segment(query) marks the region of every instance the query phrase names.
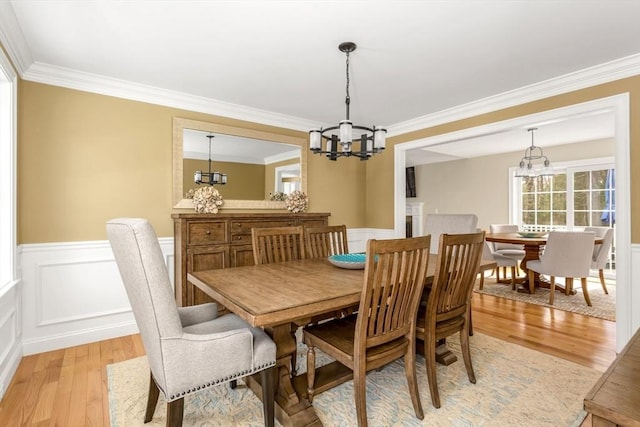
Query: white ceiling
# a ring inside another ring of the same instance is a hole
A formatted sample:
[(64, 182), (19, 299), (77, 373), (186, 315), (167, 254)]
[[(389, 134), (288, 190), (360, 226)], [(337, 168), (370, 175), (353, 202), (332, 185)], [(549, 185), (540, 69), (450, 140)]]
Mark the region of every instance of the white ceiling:
[[(351, 56), (351, 120), (360, 125), (393, 126), (442, 111), (614, 61), (640, 54), (640, 0), (570, 0), (346, 1), (284, 1), (262, 0), (230, 1), (107, 1), (11, 0), (1, 5), (0, 36), (23, 75), (41, 74), (43, 69), (74, 72), (93, 78), (104, 77), (165, 90), (325, 126), (344, 119), (345, 57), (336, 47), (343, 41), (354, 41), (359, 46)], [(465, 141), (465, 156), (498, 150), (499, 134), (478, 141)], [(502, 149), (524, 150), (529, 136), (518, 128)], [(545, 130), (536, 133), (536, 145), (544, 146)], [(581, 130), (597, 120), (583, 119)], [(607, 133), (597, 126), (589, 135)]]

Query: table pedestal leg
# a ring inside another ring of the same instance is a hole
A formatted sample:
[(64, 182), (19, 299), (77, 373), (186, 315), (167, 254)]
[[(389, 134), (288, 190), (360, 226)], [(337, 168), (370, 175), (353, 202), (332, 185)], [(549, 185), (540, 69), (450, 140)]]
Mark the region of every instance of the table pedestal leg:
[[(322, 424), (313, 408), (307, 399), (300, 397), (294, 388), (291, 376), (291, 359), (297, 344), (291, 333), (291, 328), (289, 324), (264, 329), (272, 338), (276, 344), (276, 370), (275, 415), (279, 422), (284, 426), (321, 426)], [(246, 383), (258, 397), (262, 397), (260, 381), (260, 374), (245, 378)]]
[[(450, 351), (446, 345), (446, 339), (442, 339), (437, 341), (436, 346), (436, 362), (446, 366), (450, 365), (457, 361), (457, 356)], [(416, 338), (416, 353), (425, 356), (424, 351), (424, 344), (421, 339)]]

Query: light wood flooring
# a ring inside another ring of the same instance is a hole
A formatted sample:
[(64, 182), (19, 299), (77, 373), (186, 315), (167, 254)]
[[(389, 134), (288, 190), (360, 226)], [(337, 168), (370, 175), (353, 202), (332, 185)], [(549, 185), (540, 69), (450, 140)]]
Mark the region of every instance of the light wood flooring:
[[(109, 416), (106, 365), (144, 355), (144, 350), (139, 335), (132, 335), (85, 345), (24, 357), (0, 405), (0, 426), (44, 425), (53, 426), (109, 426)], [(482, 333), (604, 371), (615, 358), (615, 323), (562, 311), (484, 295), (474, 294), (473, 303), (473, 331)]]

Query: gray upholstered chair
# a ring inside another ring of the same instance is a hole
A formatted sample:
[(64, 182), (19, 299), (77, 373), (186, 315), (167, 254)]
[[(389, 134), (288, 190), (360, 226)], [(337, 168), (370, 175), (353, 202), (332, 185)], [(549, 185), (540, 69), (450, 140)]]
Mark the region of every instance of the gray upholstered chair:
[(594, 232), (576, 232), (550, 231), (544, 251), (539, 260), (529, 260), (526, 265), (528, 272), (531, 293), (535, 293), (534, 284), (534, 272), (550, 275), (550, 293), (549, 304), (553, 305), (555, 293), (555, 277), (565, 277), (565, 291), (567, 295), (572, 291), (574, 278), (580, 278), (584, 297), (588, 306), (592, 306), (587, 287), (587, 279), (589, 275), (595, 236)]
[[(516, 275), (519, 270), (518, 266), (525, 256), (525, 251), (523, 245), (518, 245), (507, 243), (488, 242), (492, 253), (505, 257), (516, 259), (515, 267)], [(490, 224), (490, 233), (513, 233), (518, 232), (518, 224)], [(500, 281), (500, 268), (498, 268), (496, 274), (496, 280)], [(506, 274), (504, 274), (504, 275), (506, 279)]]
[(182, 422), (185, 396), (256, 373), (261, 371), (265, 425), (274, 426), (274, 392), (276, 353), (276, 346), (266, 333), (258, 328), (253, 328), (234, 314), (229, 314), (218, 317), (216, 304), (205, 304), (189, 307), (177, 307), (166, 267), (157, 237), (152, 227), (145, 219), (121, 218), (107, 222), (107, 234), (138, 325), (151, 371), (151, 376), (145, 423), (152, 420), (160, 391), (167, 401), (167, 426), (180, 426)]
[(591, 269), (597, 269), (599, 273), (599, 278), (604, 292), (608, 295), (608, 292), (604, 276), (604, 269), (608, 261), (609, 252), (613, 242), (613, 228), (605, 227), (585, 227), (584, 232), (594, 232), (596, 237), (603, 240), (602, 244), (595, 245), (592, 256)]
[(441, 234), (456, 234), (473, 233), (477, 231), (477, 216), (474, 214), (427, 214), (425, 221), (425, 235), (431, 235), (431, 245), (430, 250), (433, 254), (437, 253)]
[[(509, 266), (511, 274), (511, 286), (514, 291), (516, 288), (516, 275), (517, 266), (519, 261), (516, 258), (504, 255), (493, 250), (493, 246), (490, 242), (484, 241), (482, 259), (495, 261), (498, 271), (501, 267), (505, 268)], [(484, 271), (480, 271), (480, 276), (479, 289), (482, 290), (484, 283)], [(496, 282), (500, 281), (498, 276), (496, 273)]]

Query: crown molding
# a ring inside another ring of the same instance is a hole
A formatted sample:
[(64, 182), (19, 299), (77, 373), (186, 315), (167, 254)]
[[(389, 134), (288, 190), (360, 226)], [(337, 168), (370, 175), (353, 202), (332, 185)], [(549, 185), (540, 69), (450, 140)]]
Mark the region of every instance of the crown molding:
[(175, 108), (232, 118), (296, 130), (305, 131), (318, 124), (311, 121), (295, 117), (202, 97), (122, 80), (36, 62), (23, 74), (23, 79), (31, 81), (127, 99)]
[(499, 94), (420, 117), (395, 124), (387, 127), (389, 137), (398, 135), (495, 111), (585, 88), (629, 77), (640, 74), (640, 53), (602, 64)]
[(19, 75), (22, 76), (27, 69), (33, 62), (30, 52), (19, 26), (12, 6), (9, 1), (0, 1), (0, 41), (4, 47)]

